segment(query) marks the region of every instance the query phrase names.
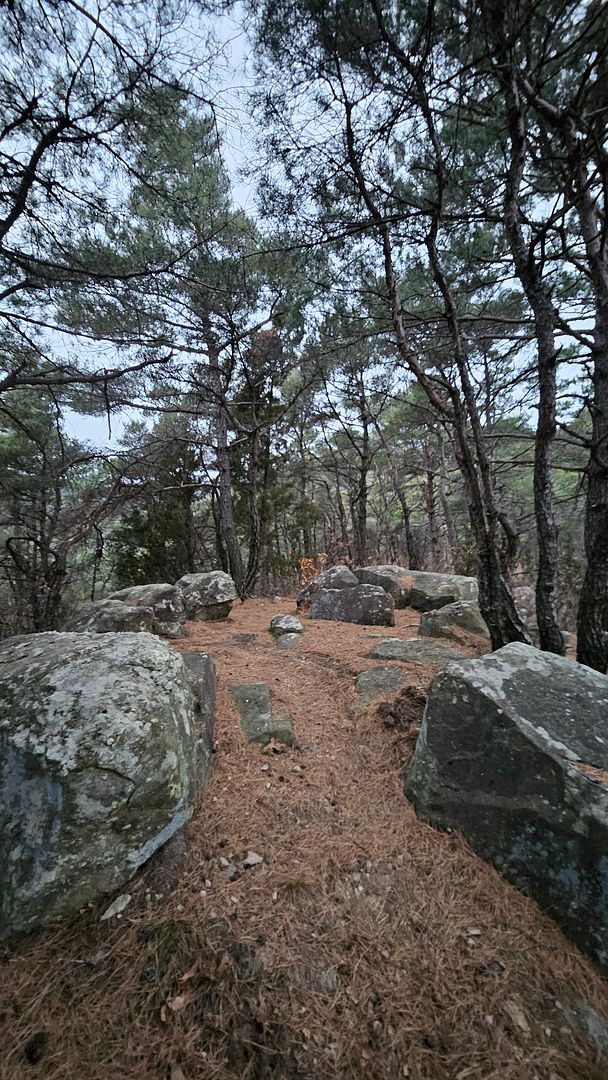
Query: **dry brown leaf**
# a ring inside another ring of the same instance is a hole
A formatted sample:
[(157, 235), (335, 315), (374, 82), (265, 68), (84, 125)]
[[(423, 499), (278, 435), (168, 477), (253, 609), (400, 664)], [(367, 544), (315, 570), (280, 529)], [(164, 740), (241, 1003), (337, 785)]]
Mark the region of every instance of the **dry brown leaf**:
[(188, 981), (193, 978), (196, 974), (198, 970), (198, 961), (195, 961), (194, 965), (185, 973), (180, 977), (180, 983), (184, 983)]
[(192, 994), (188, 993), (184, 994), (178, 994), (175, 998), (171, 998), (171, 1000), (166, 1002), (167, 1009), (171, 1009), (172, 1012), (181, 1012), (192, 999)]

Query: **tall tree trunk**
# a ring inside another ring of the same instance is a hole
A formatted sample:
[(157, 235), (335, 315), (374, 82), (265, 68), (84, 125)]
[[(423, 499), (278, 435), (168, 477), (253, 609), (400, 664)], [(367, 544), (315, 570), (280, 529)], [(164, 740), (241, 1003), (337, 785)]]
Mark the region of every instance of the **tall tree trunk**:
[(217, 489), (217, 512), (222, 544), (227, 559), (229, 572), (233, 579), (238, 594), (243, 600), (245, 593), (245, 576), (242, 557), (235, 524), (232, 491), (230, 453), (228, 437), (228, 417), (226, 403), (226, 393), (217, 339), (208, 314), (204, 312), (201, 317), (205, 342), (208, 352), (209, 374), (209, 385), (212, 395), (212, 406), (215, 418), (216, 467), (218, 472)]
[(420, 557), (417, 544), (413, 532), (411, 522), (411, 512), (407, 502), (401, 479), (393, 451), (379, 422), (375, 420), (375, 427), (382, 446), (386, 454), (393, 485), (402, 513), (408, 563), (408, 567), (413, 570), (421, 569)]
[(452, 570), (456, 568), (458, 560), (459, 545), (455, 522), (449, 502), (447, 486), (448, 482), (448, 473), (445, 452), (445, 446), (440, 434), (438, 432), (437, 437), (440, 461), (439, 478), (439, 496), (446, 528), (448, 553)]
[[(557, 614), (558, 566), (558, 534), (554, 511), (554, 495), (552, 471), (552, 451), (556, 430), (556, 389), (557, 355), (555, 333), (558, 317), (532, 249), (524, 240), (520, 204), (520, 194), (527, 154), (527, 140), (525, 108), (508, 62), (504, 60), (499, 69), (505, 94), (507, 123), (511, 145), (511, 154), (505, 191), (505, 227), (516, 273), (534, 315), (539, 385), (538, 416), (536, 428), (533, 485), (538, 557), (538, 568), (536, 586), (536, 611), (541, 649), (563, 655), (564, 645)], [(504, 51), (502, 40), (499, 47)]]
[(436, 498), (434, 473), (429, 452), (428, 444), (425, 439), (423, 446), (423, 464), (425, 472), (425, 479), (424, 483), (425, 499), (429, 528), (431, 551), (431, 564), (433, 570), (438, 570), (441, 559), (441, 549), (439, 529), (436, 510)]

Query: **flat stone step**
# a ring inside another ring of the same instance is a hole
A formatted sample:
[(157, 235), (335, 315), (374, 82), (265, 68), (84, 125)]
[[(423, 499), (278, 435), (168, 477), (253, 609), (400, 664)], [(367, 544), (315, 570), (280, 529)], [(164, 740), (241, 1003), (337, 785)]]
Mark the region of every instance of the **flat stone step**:
[(410, 677), (408, 673), (397, 667), (376, 666), (363, 672), (356, 678), (355, 687), (365, 703), (369, 704), (373, 701), (386, 695), (394, 693), (407, 683)]
[(272, 707), (269, 688), (266, 683), (232, 685), (230, 689), (230, 693), (239, 713), (241, 729), (249, 742), (264, 746), (273, 739), (289, 746), (293, 745), (293, 734), (291, 717), (287, 709), (282, 706)]
[(394, 660), (412, 664), (428, 664), (442, 666), (452, 660), (463, 659), (464, 655), (461, 651), (438, 643), (431, 640), (387, 638), (380, 642), (367, 653), (366, 657), (371, 659)]

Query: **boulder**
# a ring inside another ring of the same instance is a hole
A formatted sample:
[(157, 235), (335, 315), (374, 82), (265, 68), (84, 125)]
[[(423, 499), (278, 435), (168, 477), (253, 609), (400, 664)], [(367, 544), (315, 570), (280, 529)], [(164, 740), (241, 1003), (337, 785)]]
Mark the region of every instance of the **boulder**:
[(192, 689), (180, 655), (149, 633), (85, 634), (48, 632), (6, 641), (0, 650), (0, 936), (8, 937), (75, 913), (85, 904), (125, 885), (140, 866), (186, 822), (192, 814), (195, 785), (195, 722)]
[(227, 574), (222, 571), (217, 570), (206, 573), (186, 574), (175, 584), (182, 594), (187, 618), (191, 620), (199, 620), (208, 621), (228, 618), (233, 603), (238, 597), (233, 579)]
[(154, 613), (151, 607), (134, 607), (120, 600), (106, 599), (80, 606), (65, 623), (64, 630), (70, 632), (104, 633), (111, 632), (152, 632), (154, 625)]
[(215, 707), (217, 688), (217, 675), (215, 665), (210, 655), (205, 653), (183, 653), (182, 658), (188, 671), (194, 696), (197, 716), (196, 729), (196, 765), (197, 783), (200, 788), (204, 788), (210, 776), (212, 763)]
[(302, 634), (304, 630), (303, 624), (295, 616), (285, 615), (276, 615), (271, 619), (270, 628), (270, 632), (277, 638), (283, 635), (292, 634)]
[(176, 586), (165, 583), (136, 586), (121, 590), (112, 594), (108, 599), (121, 601), (134, 607), (151, 607), (154, 616), (153, 625), (153, 631), (161, 636), (172, 638), (184, 637), (186, 633), (185, 627), (186, 615), (181, 591)]
[(404, 592), (405, 606), (412, 607), (420, 611), (427, 611), (440, 608), (460, 600), (470, 600), (476, 602), (478, 598), (478, 584), (475, 578), (456, 575), (435, 573), (420, 571), (408, 571), (408, 577), (411, 581), (402, 578), (401, 582)]
[(371, 659), (394, 660), (410, 664), (418, 664), (436, 666), (442, 666), (454, 659), (462, 658), (463, 654), (459, 650), (431, 641), (416, 639), (403, 640), (396, 638), (387, 638), (380, 642), (367, 653), (366, 657)]
[(366, 705), (379, 698), (383, 698), (396, 692), (412, 677), (398, 667), (375, 666), (359, 674), (354, 682), (356, 688)]
[(455, 640), (459, 639), (458, 630), (463, 630), (469, 633), (489, 639), (489, 631), (477, 604), (472, 601), (459, 601), (422, 614), (418, 632), (420, 636), (445, 638)]
[(478, 659), (451, 663), (432, 683), (420, 736), (405, 776), (405, 789), (421, 818), (434, 825), (460, 829), (475, 850), (533, 898), (608, 972), (608, 677), (570, 660), (517, 643)]
[(380, 587), (369, 585), (358, 585), (340, 589), (322, 588), (313, 594), (310, 611), (310, 618), (314, 619), (340, 621), (368, 625), (394, 625), (394, 599)]
[(368, 566), (354, 569), (354, 573), (361, 584), (369, 584), (381, 587), (393, 597), (397, 609), (406, 607), (411, 586), (411, 571), (398, 565), (382, 565)]
[(293, 742), (293, 736), (291, 718), (285, 707), (279, 706), (273, 711), (268, 684), (263, 683), (232, 685), (230, 692), (239, 713), (241, 729), (249, 742), (264, 746), (273, 739), (291, 746)]
[(512, 591), (513, 597), (516, 607), (521, 619), (527, 626), (536, 627), (536, 604), (535, 591), (533, 586), (516, 586)]
[(323, 588), (332, 589), (352, 588), (359, 583), (354, 573), (345, 565), (339, 564), (323, 571), (297, 593), (296, 602), (298, 607), (312, 600), (313, 595)]

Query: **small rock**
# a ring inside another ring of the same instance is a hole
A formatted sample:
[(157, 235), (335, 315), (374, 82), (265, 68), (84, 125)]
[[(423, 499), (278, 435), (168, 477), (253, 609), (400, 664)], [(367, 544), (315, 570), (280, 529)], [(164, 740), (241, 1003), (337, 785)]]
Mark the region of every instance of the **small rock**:
[(263, 857), (253, 851), (249, 851), (246, 857), (243, 861), (243, 866), (247, 869), (264, 862)]
[(131, 894), (120, 894), (104, 912), (100, 917), (100, 921), (105, 921), (122, 913), (130, 903), (132, 898)]
[(303, 634), (304, 628), (300, 620), (293, 616), (287, 615), (276, 615), (271, 619), (270, 628), (270, 632), (277, 638), (287, 634)]

